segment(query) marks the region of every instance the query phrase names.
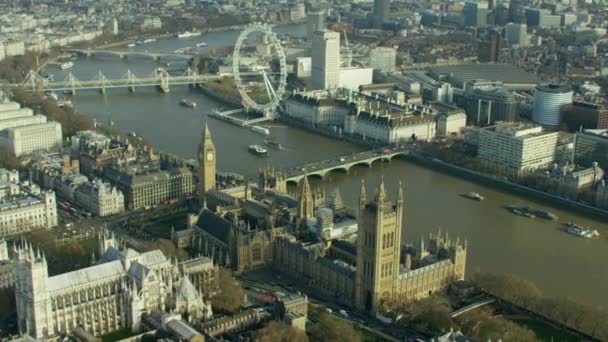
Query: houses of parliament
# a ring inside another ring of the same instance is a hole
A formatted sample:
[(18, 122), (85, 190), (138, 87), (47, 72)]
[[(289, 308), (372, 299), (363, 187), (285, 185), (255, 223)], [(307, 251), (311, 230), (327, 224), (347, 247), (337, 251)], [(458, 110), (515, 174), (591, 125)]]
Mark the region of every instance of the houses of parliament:
[(404, 191), (399, 183), (396, 199), (390, 200), (382, 180), (373, 195), (369, 195), (362, 181), (357, 208), (344, 207), (339, 191), (327, 196), (322, 192), (313, 192), (306, 176), (302, 180), (296, 196), (288, 195), (285, 174), (276, 170), (260, 170), (257, 186), (249, 183), (234, 189), (216, 190), (216, 150), (207, 126), (202, 135), (199, 147), (199, 194), (202, 207), (193, 229), (183, 234), (191, 247), (238, 272), (268, 267), (304, 282), (309, 287), (314, 288), (347, 305), (354, 305), (359, 309), (377, 312), (390, 301), (411, 301), (421, 299), (444, 289), (452, 282), (464, 279), (467, 251), (467, 241), (450, 240), (447, 234), (430, 234), (429, 240), (411, 244), (404, 243), (402, 226), (405, 206)]

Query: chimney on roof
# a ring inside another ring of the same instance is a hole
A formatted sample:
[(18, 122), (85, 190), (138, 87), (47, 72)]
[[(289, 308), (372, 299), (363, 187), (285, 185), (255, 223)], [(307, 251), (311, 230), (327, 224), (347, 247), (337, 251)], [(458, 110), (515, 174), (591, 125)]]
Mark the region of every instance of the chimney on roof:
[(66, 154), (64, 155), (63, 156), (63, 161), (61, 171), (61, 173), (65, 175), (69, 173), (70, 169), (70, 156)]
[(77, 174), (81, 173), (80, 172), (80, 168), (79, 161), (78, 159), (75, 159), (71, 161), (71, 167), (73, 172)]

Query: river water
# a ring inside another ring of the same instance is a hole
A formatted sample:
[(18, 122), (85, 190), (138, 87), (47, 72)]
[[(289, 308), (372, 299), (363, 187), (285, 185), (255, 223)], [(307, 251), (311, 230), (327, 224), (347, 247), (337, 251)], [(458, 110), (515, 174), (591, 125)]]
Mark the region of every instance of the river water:
[[(370, 168), (362, 167), (351, 170), (350, 174), (333, 173), (323, 181), (313, 182), (316, 187), (325, 189), (328, 194), (336, 188), (340, 188), (345, 203), (352, 206), (356, 205), (361, 179), (365, 179), (370, 194), (383, 176), (390, 195), (395, 197), (397, 184), (400, 179), (405, 187), (406, 207), (404, 221), (404, 239), (413, 242), (439, 229), (449, 232), (450, 236), (469, 240), (468, 275), (478, 271), (511, 273), (534, 282), (548, 295), (567, 296), (590, 304), (608, 307), (608, 296), (605, 291), (608, 280), (608, 229), (605, 223), (577, 214), (469, 182), (400, 160), (389, 163), (379, 163)], [(152, 141), (158, 149), (188, 158), (194, 158), (207, 113), (221, 105), (194, 90), (174, 86), (169, 94), (162, 94), (153, 89), (138, 88), (132, 95), (125, 89), (109, 91), (107, 107), (102, 96), (94, 92), (80, 92), (72, 99), (77, 109), (89, 114), (101, 122), (106, 122), (108, 111), (112, 113), (115, 126), (123, 131), (132, 130)], [(263, 137), (246, 129), (210, 118), (208, 122), (218, 151), (218, 169), (249, 175), (255, 174), (259, 168), (291, 166), (360, 151), (360, 147), (279, 124), (267, 125), (276, 139), (288, 149), (284, 150), (270, 149), (268, 158), (258, 158), (247, 152), (249, 144), (263, 143)], [(92, 79), (100, 70), (109, 78), (122, 76), (129, 70), (144, 77), (162, 64), (138, 56), (124, 60), (111, 56), (79, 59), (71, 70), (78, 79)], [(571, 221), (595, 227), (600, 231), (600, 237), (592, 240), (578, 238), (561, 231), (560, 223), (515, 216), (502, 207), (510, 204), (527, 205), (552, 211), (560, 217), (559, 222)], [(155, 51), (171, 51), (204, 41), (209, 44), (208, 49), (225, 47), (233, 44), (239, 32), (214, 32), (186, 39), (168, 39), (136, 47), (136, 49)], [(279, 32), (301, 36), (305, 35), (305, 25), (290, 25), (278, 28)], [(458, 195), (470, 191), (479, 192), (487, 198), (482, 202), (474, 202)], [(195, 110), (177, 105), (181, 98), (188, 98), (199, 103)], [(67, 76), (67, 71), (49, 68), (57, 80)], [(170, 68), (185, 62), (173, 59)]]

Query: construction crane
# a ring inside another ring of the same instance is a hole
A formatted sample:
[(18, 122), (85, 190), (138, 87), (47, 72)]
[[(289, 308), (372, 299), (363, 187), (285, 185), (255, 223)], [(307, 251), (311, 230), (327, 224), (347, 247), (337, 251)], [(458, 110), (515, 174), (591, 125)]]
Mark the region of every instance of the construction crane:
[(347, 51), (347, 67), (351, 67), (352, 61), (352, 50), (349, 45), (349, 43), (347, 35), (346, 30), (343, 30), (343, 32), (345, 40), (345, 47)]
[(113, 129), (113, 123), (112, 116), (111, 112), (109, 108), (109, 104), (107, 94), (107, 90), (106, 92), (104, 88), (104, 91), (102, 91), (104, 103), (104, 106), (106, 110), (107, 121), (107, 134), (108, 138), (112, 138)]

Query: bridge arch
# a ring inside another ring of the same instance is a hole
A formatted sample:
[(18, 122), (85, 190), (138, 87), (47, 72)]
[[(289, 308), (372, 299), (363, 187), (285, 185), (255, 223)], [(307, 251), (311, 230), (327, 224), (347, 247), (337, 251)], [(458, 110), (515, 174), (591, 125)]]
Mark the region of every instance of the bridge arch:
[(369, 167), (367, 168), (371, 167), (371, 163), (367, 160), (362, 160), (360, 161), (354, 162), (345, 166), (347, 167), (349, 171), (354, 167), (363, 165), (364, 166)]

